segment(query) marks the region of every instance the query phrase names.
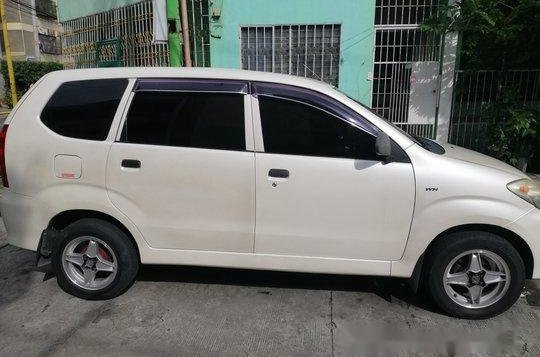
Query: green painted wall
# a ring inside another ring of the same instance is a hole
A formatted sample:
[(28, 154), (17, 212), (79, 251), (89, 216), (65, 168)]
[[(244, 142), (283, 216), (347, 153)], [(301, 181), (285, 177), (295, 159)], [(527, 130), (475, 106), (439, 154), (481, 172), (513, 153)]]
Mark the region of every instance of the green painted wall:
[(57, 0), (58, 10), (58, 18), (60, 22), (68, 20), (82, 17), (105, 11), (140, 2), (142, 0)]
[(182, 66), (183, 62), (183, 55), (181, 37), (181, 27), (179, 5), (179, 0), (167, 0), (166, 4), (166, 8), (167, 16), (168, 21), (174, 21), (176, 29), (177, 31), (171, 32), (171, 27), (169, 27), (168, 39), (169, 55), (169, 66), (174, 67), (178, 67)]
[[(210, 12), (211, 17), (210, 28), (211, 34), (220, 36), (222, 38), (210, 37), (211, 67), (240, 68), (240, 45), (239, 34), (241, 26), (258, 25), (281, 25), (316, 24), (341, 24), (341, 60), (339, 78), (339, 89), (368, 105), (371, 105), (371, 81), (367, 79), (372, 70), (373, 52), (373, 41), (375, 6), (375, 1), (367, 0), (210, 0), (211, 7)], [(221, 13), (215, 12), (221, 7)], [(212, 14), (221, 16), (212, 18)]]

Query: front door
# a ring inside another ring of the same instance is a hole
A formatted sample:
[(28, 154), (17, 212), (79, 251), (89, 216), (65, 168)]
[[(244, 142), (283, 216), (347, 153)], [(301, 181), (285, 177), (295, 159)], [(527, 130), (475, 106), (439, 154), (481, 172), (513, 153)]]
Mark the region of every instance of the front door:
[(260, 150), (256, 154), (256, 187), (257, 191), (255, 253), (316, 257), (345, 258), (371, 260), (399, 260), (405, 247), (413, 212), (415, 191), (413, 170), (410, 162), (406, 159), (385, 164), (375, 153), (375, 136), (357, 125), (362, 118), (357, 118), (357, 123), (344, 120), (326, 108), (318, 107), (315, 100), (309, 103), (305, 101), (308, 97), (305, 90), (296, 98), (289, 93), (286, 97), (281, 96), (282, 90), (277, 90), (273, 94), (271, 89), (263, 95), (259, 93), (254, 101), (254, 108), (259, 108), (259, 117), (255, 114), (255, 127), (262, 131)]
[(253, 252), (255, 218), (254, 155), (252, 151), (251, 118), (245, 83), (205, 81), (141, 80), (136, 86), (119, 140), (112, 145), (108, 161), (107, 185), (112, 203), (135, 223), (150, 246), (154, 248), (215, 251)]

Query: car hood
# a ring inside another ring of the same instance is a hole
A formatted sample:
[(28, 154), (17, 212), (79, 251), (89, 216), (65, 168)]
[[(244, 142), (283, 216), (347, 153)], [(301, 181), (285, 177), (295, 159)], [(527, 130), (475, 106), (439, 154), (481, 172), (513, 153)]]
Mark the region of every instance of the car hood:
[(459, 160), (476, 164), (492, 168), (499, 170), (521, 177), (526, 177), (526, 174), (514, 167), (501, 161), (486, 155), (479, 153), (475, 151), (460, 147), (452, 144), (446, 143), (442, 143), (438, 142), (445, 150), (444, 156)]

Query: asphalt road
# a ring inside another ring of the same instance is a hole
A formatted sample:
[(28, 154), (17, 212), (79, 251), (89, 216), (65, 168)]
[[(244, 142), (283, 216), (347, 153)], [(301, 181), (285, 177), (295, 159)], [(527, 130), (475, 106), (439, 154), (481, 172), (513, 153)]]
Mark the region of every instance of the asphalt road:
[(404, 281), (395, 279), (204, 268), (148, 266), (143, 267), (133, 287), (123, 295), (110, 301), (86, 301), (70, 296), (59, 289), (54, 278), (44, 281), (44, 274), (34, 270), (34, 253), (6, 245), (0, 248), (0, 356), (115, 356), (119, 355), (142, 356), (461, 356), (473, 351), (481, 355), (540, 356), (540, 283), (530, 284), (516, 305), (506, 313), (493, 319), (481, 321), (458, 320), (445, 316), (423, 297), (411, 293)]

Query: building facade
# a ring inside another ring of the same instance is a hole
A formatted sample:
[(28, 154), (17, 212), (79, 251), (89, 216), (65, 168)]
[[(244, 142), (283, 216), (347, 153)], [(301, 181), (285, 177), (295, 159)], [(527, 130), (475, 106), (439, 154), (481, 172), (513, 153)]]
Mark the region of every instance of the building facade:
[(61, 27), (57, 20), (56, 9), (56, 1), (50, 0), (6, 0), (4, 3), (6, 14), (8, 31), (13, 60), (61, 61)]
[[(304, 76), (325, 81), (368, 106), (406, 131), (423, 136), (447, 138), (452, 95), (453, 75), (455, 59), (456, 37), (443, 38), (421, 31), (420, 23), (436, 11), (438, 0), (376, 0), (368, 1), (346, 0), (333, 1), (321, 0), (269, 0), (211, 0), (209, 8), (210, 50), (210, 59), (212, 67), (226, 67), (275, 72)], [(447, 62), (443, 61), (444, 51), (448, 51)]]
[[(64, 52), (64, 62), (67, 67), (80, 68), (107, 66), (182, 66), (182, 56), (179, 0), (123, 0), (101, 1), (71, 0), (59, 0), (58, 15), (64, 29), (62, 45)], [(194, 66), (209, 66), (208, 21), (208, 0), (187, 0), (191, 44)]]
[(373, 44), (373, 33), (375, 6), (374, 1), (353, 1), (301, 0), (297, 1), (279, 0), (270, 1), (254, 0), (217, 1), (213, 0), (210, 9), (210, 57), (212, 66), (268, 71), (298, 75), (323, 80), (339, 88), (349, 95), (367, 104), (371, 103), (371, 87), (370, 74), (372, 70)]
[(167, 29), (166, 1), (138, 0), (92, 1), (75, 0), (59, 0), (58, 12), (59, 18), (64, 30), (62, 41), (64, 57), (63, 62), (67, 68), (86, 68), (104, 66), (167, 66), (171, 65)]
[[(420, 30), (420, 23), (435, 12), (438, 0), (375, 0), (369, 1), (347, 0), (187, 0), (193, 65), (267, 71), (309, 77), (327, 82), (353, 98), (363, 103), (405, 130), (418, 135), (446, 140), (448, 136), (456, 55), (457, 36), (451, 35), (441, 38)], [(103, 66), (178, 66), (182, 64), (181, 29), (178, 0), (119, 0), (109, 1), (59, 0), (58, 14), (65, 31), (62, 44), (66, 63), (75, 68)]]

